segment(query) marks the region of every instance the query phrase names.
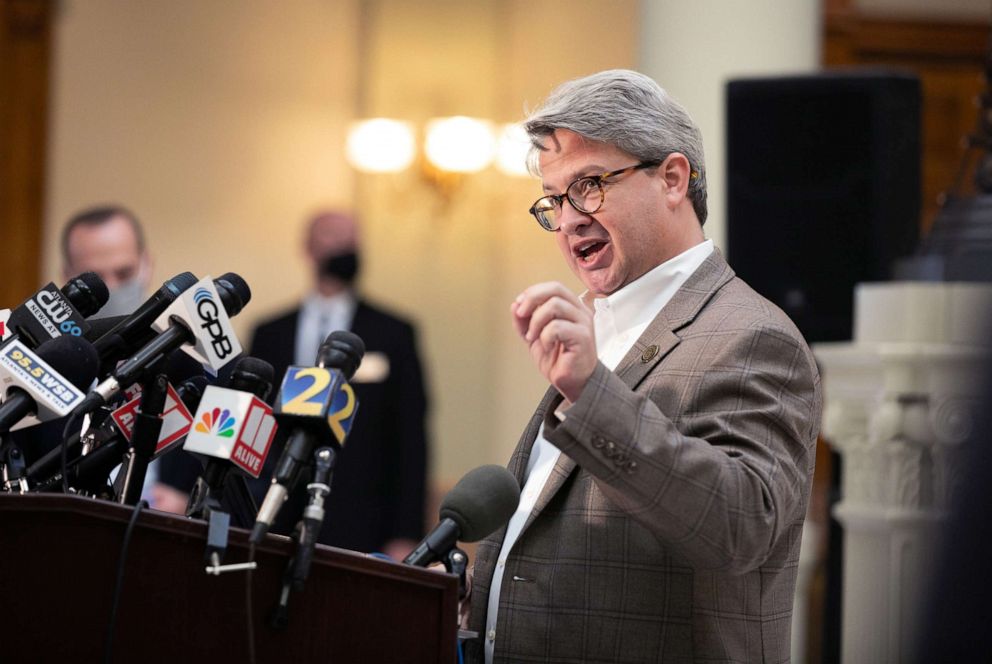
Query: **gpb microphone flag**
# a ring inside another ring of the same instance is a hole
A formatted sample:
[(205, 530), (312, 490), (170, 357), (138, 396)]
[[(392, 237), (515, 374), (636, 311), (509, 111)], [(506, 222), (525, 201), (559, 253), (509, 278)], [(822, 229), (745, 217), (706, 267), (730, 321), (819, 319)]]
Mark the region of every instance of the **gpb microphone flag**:
[(229, 318), (213, 280), (208, 275), (181, 294), (155, 321), (153, 325), (154, 329), (161, 331), (168, 329), (172, 317), (177, 317), (192, 327), (195, 334), (194, 345), (184, 345), (183, 350), (202, 363), (207, 371), (216, 376), (220, 369), (241, 354), (242, 348), (235, 334)]

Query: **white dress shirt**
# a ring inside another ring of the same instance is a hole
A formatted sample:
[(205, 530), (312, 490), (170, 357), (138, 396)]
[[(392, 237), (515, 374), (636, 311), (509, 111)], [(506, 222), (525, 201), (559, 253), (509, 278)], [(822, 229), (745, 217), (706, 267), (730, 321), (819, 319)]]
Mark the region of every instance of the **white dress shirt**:
[(295, 343), (294, 364), (301, 366), (310, 366), (314, 364), (317, 350), (330, 332), (337, 330), (350, 330), (357, 304), (356, 298), (350, 289), (329, 297), (324, 297), (316, 293), (309, 294), (302, 302), (298, 319)]
[[(613, 370), (656, 316), (680, 288), (713, 251), (713, 241), (706, 240), (658, 266), (616, 292), (606, 297), (592, 299), (586, 292), (580, 297), (587, 305), (590, 301), (594, 312), (594, 329), (598, 359), (608, 368)], [(533, 446), (524, 475), (524, 483), (518, 508), (510, 519), (494, 572), (488, 600), (488, 610), (484, 638), (485, 664), (492, 664), (496, 637), (496, 629), (500, 595), (506, 560), (552, 471), (561, 453), (555, 446), (544, 438), (542, 425)]]

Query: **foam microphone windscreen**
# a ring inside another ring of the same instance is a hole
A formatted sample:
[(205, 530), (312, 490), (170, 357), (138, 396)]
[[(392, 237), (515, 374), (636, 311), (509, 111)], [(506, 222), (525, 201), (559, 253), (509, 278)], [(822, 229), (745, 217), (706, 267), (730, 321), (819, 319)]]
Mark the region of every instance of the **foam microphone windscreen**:
[(459, 527), (461, 541), (470, 542), (481, 540), (507, 523), (517, 509), (520, 495), (520, 487), (515, 478), (506, 468), (496, 465), (484, 465), (472, 470), (463, 477), (443, 499), (439, 512), (440, 519), (451, 518)]
[(87, 340), (94, 342), (102, 337), (128, 318), (126, 315), (119, 315), (88, 320), (90, 328), (84, 335)]
[(365, 344), (359, 336), (349, 331), (337, 330), (330, 333), (320, 346), (318, 350), (316, 362), (318, 366), (339, 369), (349, 381), (352, 378), (361, 362), (365, 352)]
[(213, 281), (214, 282), (225, 308), (229, 316), (236, 316), (250, 300), (252, 296), (250, 288), (245, 280), (236, 273), (230, 272), (222, 275)]
[(90, 317), (99, 311), (109, 300), (109, 290), (103, 280), (94, 272), (85, 272), (71, 279), (60, 289), (80, 313), (84, 317)]
[(97, 375), (99, 364), (99, 357), (93, 345), (84, 338), (71, 335), (62, 335), (42, 343), (36, 350), (37, 355), (48, 364), (65, 379), (84, 392), (89, 388), (90, 384)]
[(271, 363), (256, 357), (244, 356), (237, 361), (230, 376), (228, 388), (251, 393), (263, 400), (267, 399), (275, 378), (275, 372)]

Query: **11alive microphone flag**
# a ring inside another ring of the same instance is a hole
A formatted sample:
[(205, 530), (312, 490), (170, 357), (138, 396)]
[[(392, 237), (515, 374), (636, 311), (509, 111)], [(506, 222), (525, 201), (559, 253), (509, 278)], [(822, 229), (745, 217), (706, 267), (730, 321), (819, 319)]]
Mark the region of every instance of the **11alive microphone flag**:
[(219, 369), (241, 354), (242, 348), (232, 327), (227, 313), (211, 277), (207, 276), (188, 289), (169, 306), (154, 323), (153, 327), (158, 331), (164, 331), (169, 325), (170, 319), (175, 316), (193, 328), (195, 339), (195, 347), (184, 345), (182, 349), (204, 365), (209, 372), (216, 376)]
[(259, 477), (263, 463), (275, 434), (276, 428), (271, 408), (263, 401), (254, 395), (247, 392), (209, 385), (205, 391), (194, 418), (194, 426), (187, 436), (183, 447), (186, 451), (217, 458), (227, 459), (253, 477)]
[(14, 386), (25, 390), (34, 400), (37, 406), (37, 415), (24, 417), (10, 429), (14, 430), (34, 425), (42, 421), (67, 415), (84, 397), (83, 393), (56, 371), (17, 338), (3, 347), (0, 357), (0, 390), (6, 396)]

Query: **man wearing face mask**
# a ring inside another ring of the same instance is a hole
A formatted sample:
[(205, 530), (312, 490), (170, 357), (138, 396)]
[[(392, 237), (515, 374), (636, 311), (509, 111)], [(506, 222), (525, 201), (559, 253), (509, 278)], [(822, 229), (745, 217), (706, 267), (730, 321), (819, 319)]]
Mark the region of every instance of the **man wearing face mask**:
[(63, 229), (61, 242), (63, 262), (62, 269), (64, 280), (91, 270), (103, 279), (110, 292), (110, 299), (94, 318), (127, 315), (143, 303), (152, 270), (152, 261), (146, 246), (143, 230), (134, 214), (121, 206), (101, 206), (84, 210), (72, 217)]
[[(353, 288), (360, 264), (357, 221), (351, 213), (329, 210), (312, 215), (307, 228), (304, 247), (313, 279), (313, 288), (297, 308), (260, 325), (252, 336), (249, 354), (271, 362), (280, 381), (288, 365), (313, 366), (319, 344), (334, 330), (349, 330), (362, 338), (367, 348), (363, 361), (351, 382), (360, 406), (348, 440), (337, 461), (320, 542), (357, 551), (381, 551), (399, 560), (406, 555), (423, 535), (427, 448), (425, 420), (427, 405), (422, 369), (416, 348), (415, 331), (411, 324), (366, 302)], [(272, 531), (290, 533), (303, 510), (306, 493), (302, 485), (282, 508)], [(268, 455), (266, 471), (253, 487), (263, 496), (282, 449), (272, 449)]]
[[(151, 278), (153, 263), (147, 248), (143, 229), (137, 218), (130, 210), (118, 205), (105, 205), (82, 210), (71, 218), (63, 229), (61, 239), (63, 280), (88, 271), (95, 272), (109, 288), (110, 299), (93, 318), (129, 315), (145, 301)], [(148, 467), (144, 487), (143, 495), (155, 509), (184, 514), (190, 489), (198, 471), (198, 466), (191, 456), (174, 454), (164, 460), (157, 460)]]

